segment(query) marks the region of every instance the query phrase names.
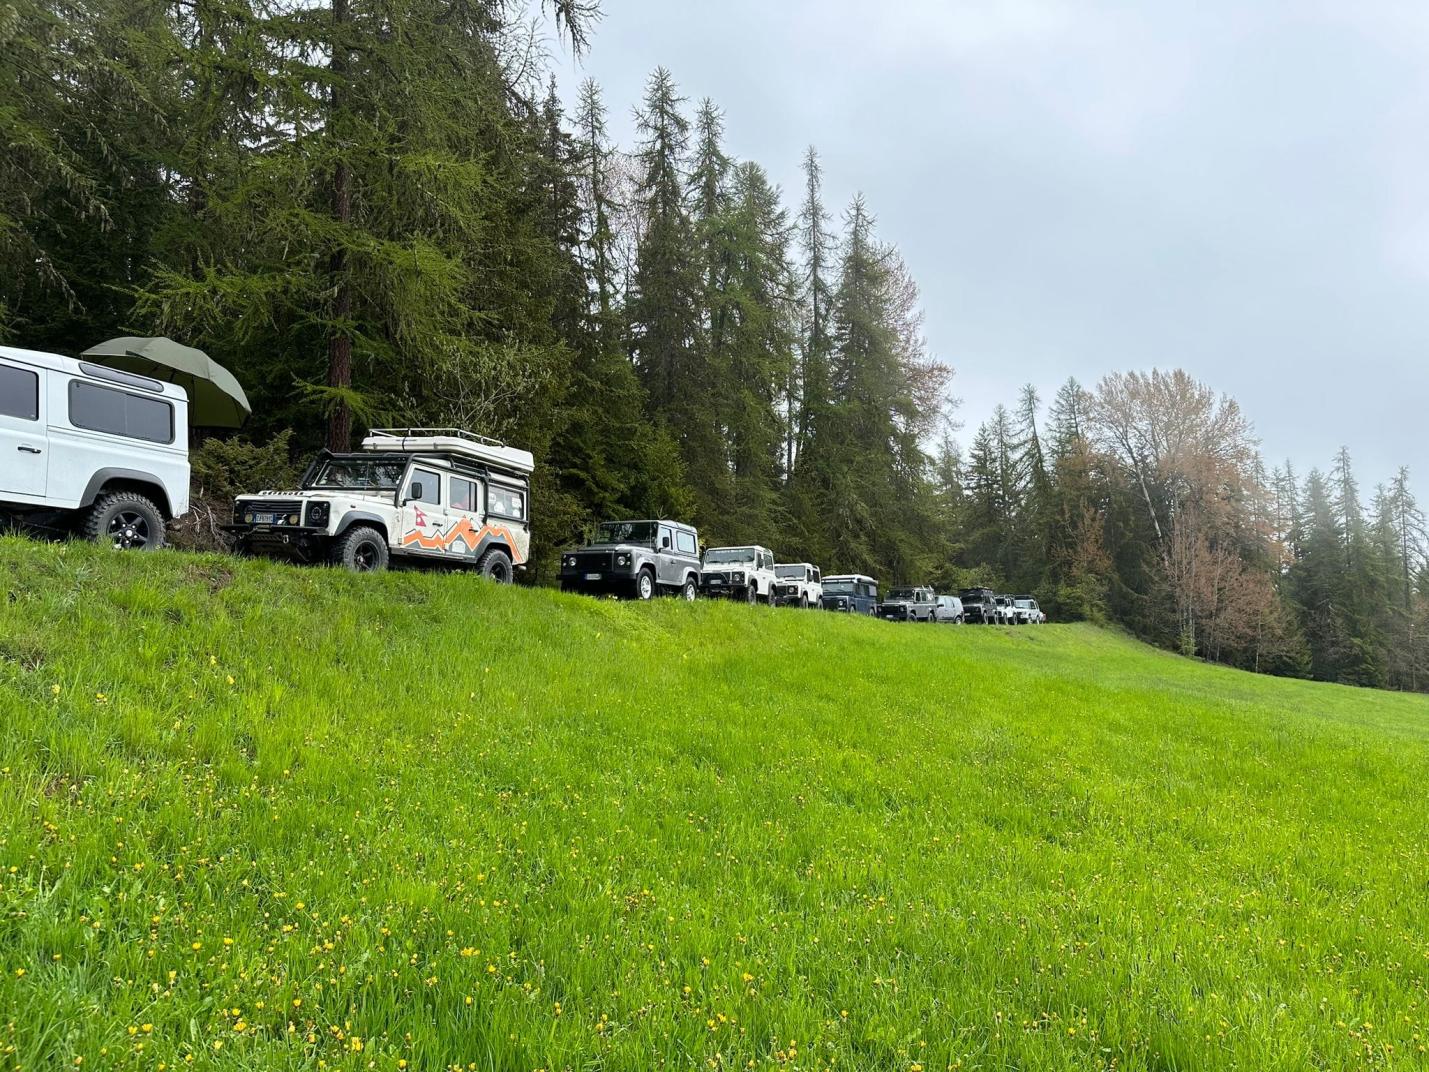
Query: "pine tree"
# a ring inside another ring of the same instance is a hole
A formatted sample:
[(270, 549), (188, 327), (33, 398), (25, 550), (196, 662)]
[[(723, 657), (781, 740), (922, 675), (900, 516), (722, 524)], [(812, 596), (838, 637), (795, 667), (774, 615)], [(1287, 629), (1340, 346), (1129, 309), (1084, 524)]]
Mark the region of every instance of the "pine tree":
[(798, 395), (797, 415), (790, 461), (795, 463), (814, 436), (819, 422), (829, 406), (831, 391), (830, 358), (832, 343), (830, 326), (833, 295), (829, 279), (836, 239), (829, 229), (829, 214), (824, 205), (822, 190), (822, 169), (816, 150), (810, 145), (803, 160), (804, 194), (798, 217), (798, 240), (804, 256), (804, 273), (800, 297), (802, 320), (797, 381)]
[(115, 334), (129, 303), (125, 291), (136, 283), (155, 233), (169, 221), (171, 205), (162, 168), (180, 134), (166, 123), (176, 93), (169, 34), (162, 9), (97, 0), (78, 5), (58, 0), (16, 0), (0, 6), (0, 137), (6, 148), (0, 156), (0, 340), (23, 333), (23, 345), (72, 353)]
[(677, 449), (689, 488), (696, 489), (693, 521), (706, 527), (715, 520), (711, 500), (718, 497), (728, 481), (724, 446), (716, 433), (707, 396), (709, 382), (701, 363), (701, 259), (685, 196), (685, 168), (690, 126), (682, 111), (684, 103), (669, 72), (660, 68), (651, 76), (637, 121), (640, 140), (635, 159), (639, 170), (637, 190), (642, 228), (627, 313), (630, 352), (649, 396), (650, 411), (657, 425), (667, 428)]
[(787, 381), (794, 357), (794, 278), (788, 257), (789, 225), (777, 191), (757, 163), (743, 163), (734, 172), (720, 272), (711, 308), (715, 330), (711, 365), (721, 378), (718, 421), (728, 444), (733, 487), (731, 528), (756, 534), (769, 543), (784, 525), (778, 496), (783, 484), (782, 453), (785, 437), (781, 385)]
[[(331, 7), (295, 3), (245, 12), (206, 11), (182, 44), (194, 71), (185, 114), (213, 117), (186, 146), (177, 165), (189, 187), (190, 227), (168, 234), (158, 248), (161, 266), (139, 296), (138, 318), (228, 358), (243, 381), (276, 403), (262, 412), (257, 427), (291, 425), (311, 434), (314, 404), (328, 411), (327, 443), (346, 446), (350, 421), (386, 416), (476, 426), (499, 435), (517, 426), (517, 399), (546, 388), (564, 366), (563, 349), (553, 319), (555, 295), (569, 274), (532, 174), (542, 168), (540, 105), (514, 91), (499, 58), (511, 27), (491, 8), (453, 8), (428, 0), (394, 11), (360, 0), (335, 0)], [(247, 94), (231, 92), (234, 85), (258, 87)]]

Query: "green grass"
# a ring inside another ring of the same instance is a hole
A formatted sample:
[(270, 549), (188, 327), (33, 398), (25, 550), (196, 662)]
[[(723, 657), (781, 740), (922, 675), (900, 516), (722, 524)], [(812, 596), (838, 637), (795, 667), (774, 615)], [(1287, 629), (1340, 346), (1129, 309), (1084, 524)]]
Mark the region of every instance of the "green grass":
[(493, 586), (464, 575), (361, 576), (173, 553), (134, 556), (0, 539), (0, 1064), (0, 1069), (96, 1068), (559, 1069), (1278, 1069), (1424, 1066), (1429, 1011), (1429, 700), (1245, 675), (1176, 658), (1087, 626), (1007, 630), (902, 625), (711, 603), (631, 605)]

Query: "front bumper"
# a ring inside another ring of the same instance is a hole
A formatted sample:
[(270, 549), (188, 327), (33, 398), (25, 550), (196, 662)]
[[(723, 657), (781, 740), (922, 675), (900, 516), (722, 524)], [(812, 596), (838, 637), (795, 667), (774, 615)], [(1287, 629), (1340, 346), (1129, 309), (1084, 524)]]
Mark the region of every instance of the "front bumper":
[(325, 527), (297, 525), (263, 525), (240, 523), (219, 526), (245, 549), (252, 552), (310, 558), (317, 554), (326, 544), (328, 535)]
[(633, 590), (635, 583), (635, 572), (612, 570), (569, 570), (563, 569), (559, 575), (560, 585), (563, 590), (600, 594), (623, 593)]
[(728, 572), (702, 573), (699, 579), (699, 588), (702, 594), (711, 597), (747, 598), (750, 589), (756, 582), (747, 576), (737, 578)]

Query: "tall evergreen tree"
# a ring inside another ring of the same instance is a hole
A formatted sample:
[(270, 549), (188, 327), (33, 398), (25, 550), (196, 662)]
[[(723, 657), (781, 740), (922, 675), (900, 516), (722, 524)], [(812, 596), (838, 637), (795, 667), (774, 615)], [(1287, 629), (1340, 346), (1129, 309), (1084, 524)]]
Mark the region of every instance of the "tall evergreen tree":
[(637, 120), (640, 139), (636, 155), (642, 233), (636, 256), (636, 267), (627, 310), (632, 357), (646, 387), (653, 419), (669, 429), (697, 503), (694, 521), (714, 521), (710, 497), (727, 484), (723, 445), (716, 435), (707, 400), (708, 377), (701, 363), (701, 259), (686, 200), (685, 170), (690, 125), (683, 113), (684, 102), (669, 72), (660, 67), (651, 75)]

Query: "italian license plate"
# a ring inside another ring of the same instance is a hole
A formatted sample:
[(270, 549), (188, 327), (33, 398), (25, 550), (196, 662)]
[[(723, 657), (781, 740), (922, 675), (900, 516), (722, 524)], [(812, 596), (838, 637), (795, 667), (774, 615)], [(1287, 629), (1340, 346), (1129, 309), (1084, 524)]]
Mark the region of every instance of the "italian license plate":
[(723, 580), (719, 578), (711, 578), (708, 583), (712, 586), (717, 586), (723, 584)]
[(267, 512), (265, 513), (255, 513), (255, 524), (278, 524), (284, 515), (276, 513)]
[(602, 579), (602, 574), (597, 572), (598, 573), (587, 573), (584, 575), (586, 581), (598, 581)]

